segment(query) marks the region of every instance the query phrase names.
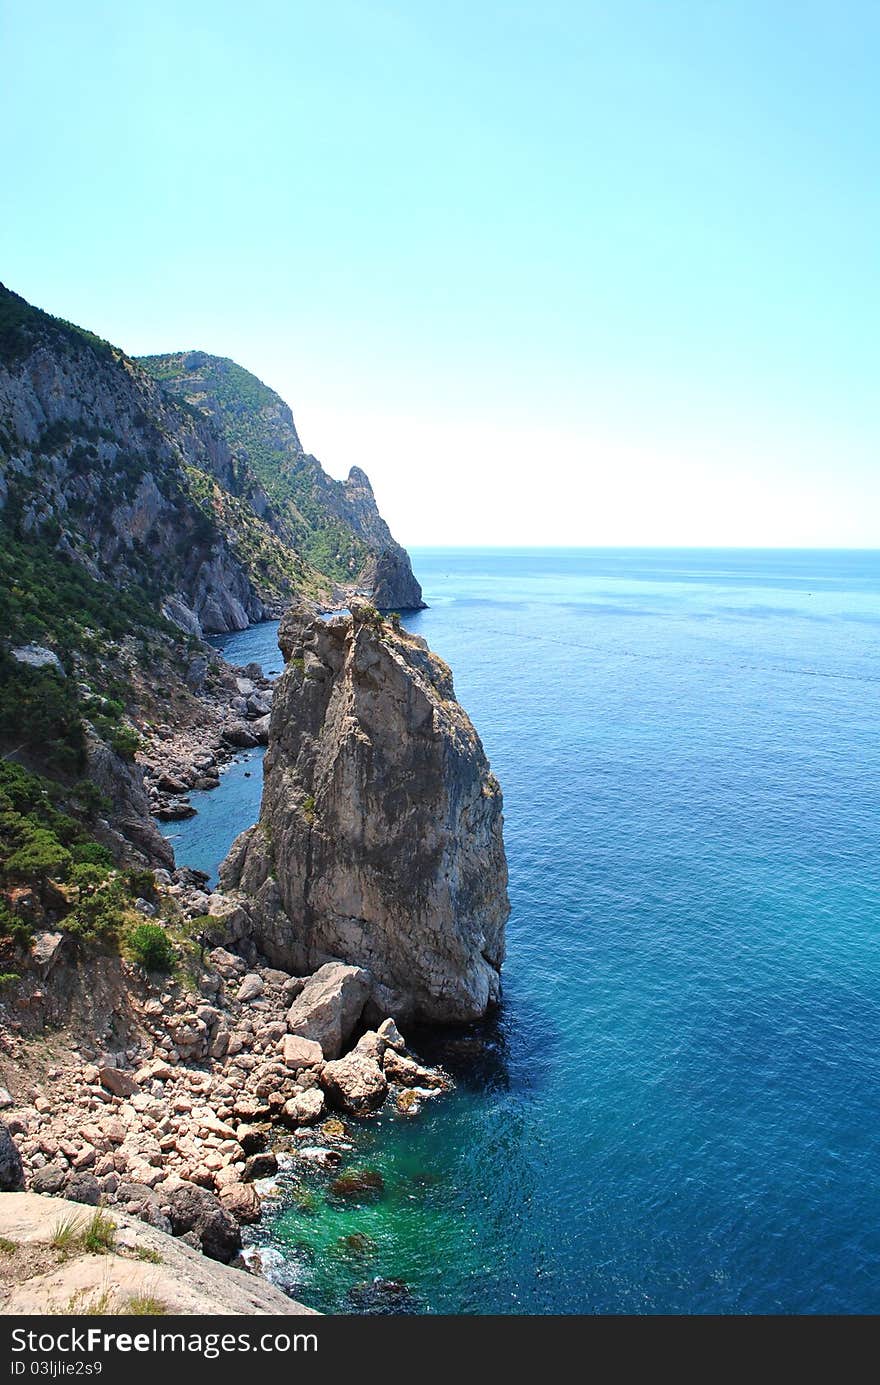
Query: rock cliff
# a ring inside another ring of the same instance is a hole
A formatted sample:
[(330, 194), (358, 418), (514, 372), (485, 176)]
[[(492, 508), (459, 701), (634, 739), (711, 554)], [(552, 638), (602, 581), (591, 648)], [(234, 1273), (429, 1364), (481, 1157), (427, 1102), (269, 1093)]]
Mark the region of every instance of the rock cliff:
[(303, 972), (335, 957), (369, 971), (373, 1014), (444, 1022), (467, 1021), (481, 1016), (498, 997), (508, 905), (501, 794), (473, 725), (455, 698), (450, 670), (420, 638), (381, 618), (368, 603), (354, 599), (352, 613), (323, 620), (301, 602), (282, 619), (278, 638), (286, 664), (273, 700), (260, 822), (237, 840), (220, 873), (224, 886), (248, 894), (259, 948), (279, 965)]
[(259, 379), (230, 360), (197, 351), (141, 358), (141, 363), (171, 396), (182, 400), (212, 422), (229, 447), (237, 473), (252, 478), (248, 485), (248, 499), (277, 535), (339, 584), (339, 599), (360, 590), (381, 610), (419, 609), (425, 604), (406, 551), (396, 542), (379, 511), (368, 477), (358, 466), (353, 467), (344, 483), (328, 476), (317, 459), (303, 449), (289, 406)]

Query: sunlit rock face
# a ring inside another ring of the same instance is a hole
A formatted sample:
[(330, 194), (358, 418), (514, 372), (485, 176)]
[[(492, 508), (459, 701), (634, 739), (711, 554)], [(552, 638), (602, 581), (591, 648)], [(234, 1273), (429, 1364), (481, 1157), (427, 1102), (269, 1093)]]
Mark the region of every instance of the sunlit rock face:
[(251, 897), (258, 946), (278, 964), (303, 972), (334, 958), (368, 969), (372, 982), (367, 1014), (448, 1022), (477, 1019), (499, 998), (505, 922), (509, 913), (501, 792), (470, 719), (456, 700), (450, 670), (421, 639), (378, 617), (373, 606), (354, 600), (352, 614), (321, 620), (304, 603), (291, 610), (281, 623), (278, 639), (287, 664), (273, 700), (260, 822), (237, 840), (220, 873), (226, 889), (240, 888)]

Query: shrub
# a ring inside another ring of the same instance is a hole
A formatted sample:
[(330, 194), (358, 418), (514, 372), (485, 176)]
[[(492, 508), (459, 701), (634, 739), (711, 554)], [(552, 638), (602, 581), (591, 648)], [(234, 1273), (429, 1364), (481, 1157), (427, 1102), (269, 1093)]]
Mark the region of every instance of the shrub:
[(128, 949), (134, 961), (150, 972), (168, 972), (172, 970), (175, 958), (174, 950), (167, 934), (161, 926), (150, 922), (145, 922), (134, 926), (127, 938)]
[(156, 882), (151, 870), (144, 868), (131, 868), (126, 872), (125, 879), (128, 888), (133, 897), (151, 900), (156, 897)]
[(120, 881), (116, 880), (106, 882), (92, 892), (81, 897), (75, 908), (64, 921), (64, 926), (75, 937), (83, 941), (112, 942), (117, 939), (125, 921)]
[(122, 725), (111, 734), (110, 743), (112, 747), (122, 758), (131, 760), (141, 745), (141, 738), (139, 734), (133, 727)]
[(72, 795), (76, 806), (89, 818), (108, 815), (112, 808), (112, 804), (105, 794), (90, 780), (81, 780), (74, 787)]
[(80, 891), (80, 895), (93, 893), (105, 883), (107, 876), (106, 868), (87, 862), (83, 862), (74, 865), (70, 873), (69, 882)]
[(47, 828), (34, 827), (27, 823), (23, 833), (24, 839), (19, 847), (8, 856), (5, 865), (6, 871), (11, 877), (21, 880), (37, 880), (42, 882), (54, 877), (65, 879), (72, 863), (71, 853), (61, 845), (56, 836)]
[(32, 936), (32, 927), (27, 921), (13, 912), (5, 900), (0, 900), (0, 938), (7, 938), (21, 946), (28, 945)]
[(114, 860), (110, 851), (98, 842), (89, 840), (75, 843), (70, 850), (76, 864), (88, 864), (102, 869), (105, 875), (114, 865)]

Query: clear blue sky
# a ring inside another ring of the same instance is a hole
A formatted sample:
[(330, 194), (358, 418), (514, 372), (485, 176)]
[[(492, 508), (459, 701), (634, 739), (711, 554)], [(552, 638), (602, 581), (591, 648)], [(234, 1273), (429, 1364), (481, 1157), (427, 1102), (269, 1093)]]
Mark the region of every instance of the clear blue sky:
[(304, 443), (336, 474), (364, 465), (398, 536), (406, 542), (880, 545), (878, 354), (880, 222), (880, 4), (845, 0), (618, 0), (570, 2), (263, 0), (153, 0), (140, 6), (84, 0), (1, 0), (3, 210), (0, 219), (0, 278), (29, 299), (138, 353), (195, 347), (234, 357), (280, 391), (293, 407)]

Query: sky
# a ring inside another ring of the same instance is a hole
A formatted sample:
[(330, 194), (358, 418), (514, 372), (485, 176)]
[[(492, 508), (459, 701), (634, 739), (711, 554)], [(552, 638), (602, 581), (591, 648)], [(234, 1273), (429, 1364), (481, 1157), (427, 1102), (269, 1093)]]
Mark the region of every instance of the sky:
[(351, 0), (153, 0), (137, 7), (110, 0), (0, 0), (1, 280), (35, 304), (96, 331), (134, 354), (196, 348), (237, 359), (290, 402), (303, 443), (335, 476), (363, 466), (396, 536), (407, 544), (880, 546), (878, 337), (880, 226), (880, 3), (857, 0)]

